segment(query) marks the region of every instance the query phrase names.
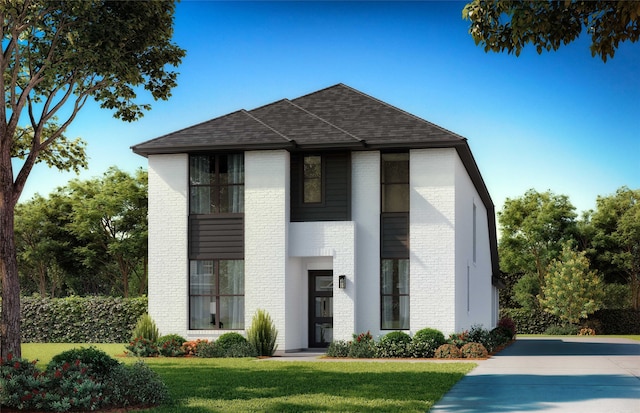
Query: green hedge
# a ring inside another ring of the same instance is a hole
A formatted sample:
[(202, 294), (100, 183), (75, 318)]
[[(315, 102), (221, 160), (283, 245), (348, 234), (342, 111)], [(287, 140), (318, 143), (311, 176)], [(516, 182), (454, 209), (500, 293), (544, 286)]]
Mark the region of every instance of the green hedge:
[(21, 297), (22, 335), (22, 342), (75, 343), (128, 342), (131, 332), (140, 316), (147, 312), (147, 297), (139, 297), (126, 299), (117, 297), (73, 297), (51, 299), (35, 297)]
[(600, 334), (624, 335), (629, 334), (640, 334), (640, 311), (631, 309), (603, 309), (596, 312), (589, 317), (589, 321), (594, 321), (600, 325), (602, 331), (598, 332)]
[[(604, 309), (596, 312), (590, 316), (584, 323), (590, 326), (597, 326), (596, 330), (598, 334), (616, 334), (620, 335), (629, 334), (640, 334), (640, 311), (629, 309)], [(507, 316), (512, 318), (516, 324), (516, 331), (520, 334), (543, 334), (549, 327), (564, 324), (560, 319), (546, 312), (530, 312), (521, 308), (505, 308), (500, 311), (501, 317)]]
[(500, 317), (510, 317), (516, 323), (516, 334), (543, 334), (547, 328), (554, 325), (558, 325), (563, 323), (558, 318), (548, 313), (540, 311), (533, 312), (520, 308), (504, 308), (500, 310)]

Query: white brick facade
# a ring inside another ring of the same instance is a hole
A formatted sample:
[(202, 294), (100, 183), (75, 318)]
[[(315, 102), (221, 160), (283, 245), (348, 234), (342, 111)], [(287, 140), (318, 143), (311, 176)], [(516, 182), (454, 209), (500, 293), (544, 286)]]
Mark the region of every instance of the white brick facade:
[(158, 155), (148, 156), (148, 196), (149, 202), (148, 213), (149, 239), (148, 288), (149, 311), (162, 334), (177, 333), (186, 336), (188, 325), (188, 218), (188, 157), (185, 153), (177, 155)]
[[(245, 328), (249, 327), (256, 309), (265, 309), (277, 325), (279, 351), (292, 351), (308, 347), (309, 313), (308, 270), (333, 270), (334, 339), (350, 340), (352, 333), (371, 331), (375, 338), (389, 331), (380, 330), (380, 151), (352, 152), (351, 157), (351, 221), (290, 223), (290, 154), (285, 150), (245, 151), (245, 216)], [(410, 330), (414, 332), (425, 327), (437, 328), (447, 335), (479, 323), (491, 328), (496, 322), (497, 292), (492, 286), (487, 212), (455, 149), (422, 149), (410, 151)], [(225, 332), (220, 330), (189, 331), (188, 252), (188, 155), (150, 155), (149, 160), (149, 311), (163, 334), (177, 333), (189, 338), (213, 338)], [(346, 275), (346, 289), (338, 289), (338, 275)], [(476, 230), (474, 239), (474, 204)]]

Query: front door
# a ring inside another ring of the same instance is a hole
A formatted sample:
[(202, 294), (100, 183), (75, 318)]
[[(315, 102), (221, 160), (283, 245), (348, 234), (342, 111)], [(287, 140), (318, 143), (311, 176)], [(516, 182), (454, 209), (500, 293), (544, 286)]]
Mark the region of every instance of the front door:
[(309, 271), (309, 347), (327, 347), (333, 339), (333, 273), (330, 269), (320, 271)]

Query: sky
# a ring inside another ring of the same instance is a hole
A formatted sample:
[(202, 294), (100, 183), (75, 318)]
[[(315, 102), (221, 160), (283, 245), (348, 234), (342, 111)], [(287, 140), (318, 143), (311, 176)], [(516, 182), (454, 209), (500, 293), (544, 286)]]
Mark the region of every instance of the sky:
[(178, 84), (169, 100), (156, 102), (142, 92), (138, 101), (152, 104), (153, 109), (140, 120), (130, 124), (114, 119), (111, 112), (89, 101), (66, 132), (67, 137), (82, 137), (88, 144), (89, 168), (78, 175), (51, 170), (42, 164), (35, 166), (20, 200), (28, 200), (36, 193), (46, 196), (72, 179), (88, 179), (102, 176), (111, 165), (130, 172), (147, 166), (147, 159), (132, 153), (130, 146), (243, 108), (248, 110), (285, 98), (292, 99), (340, 83), (344, 84), (466, 137), (498, 212), (506, 199), (522, 197), (529, 188), (568, 196), (578, 213), (595, 208), (597, 196), (610, 196), (621, 186), (640, 189), (640, 43), (622, 43), (614, 58), (605, 62), (591, 56), (587, 34), (557, 51), (538, 55), (532, 47), (526, 48), (519, 57), (503, 53), (485, 53), (468, 34), (469, 22), (462, 19), (462, 2), (215, 2), (183, 0), (176, 7), (174, 41), (188, 53), (179, 68)]

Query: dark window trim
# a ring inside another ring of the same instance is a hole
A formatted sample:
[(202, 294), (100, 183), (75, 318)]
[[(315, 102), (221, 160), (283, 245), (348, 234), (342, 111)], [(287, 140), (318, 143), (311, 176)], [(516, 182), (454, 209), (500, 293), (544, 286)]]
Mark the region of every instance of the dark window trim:
[(405, 331), (410, 330), (410, 318), (407, 328), (403, 329), (391, 328), (383, 328), (383, 309), (384, 297), (409, 297), (409, 318), (411, 311), (410, 301), (411, 289), (410, 290), (411, 283), (411, 273), (409, 269), (408, 281), (409, 285), (407, 287), (408, 292), (401, 294), (402, 293), (395, 294), (383, 293), (382, 282), (382, 273), (383, 269), (382, 262), (384, 260), (392, 260), (396, 261), (396, 263), (400, 260), (406, 260), (410, 262), (409, 258), (382, 258), (381, 256), (380, 263), (379, 285), (380, 287), (380, 329), (384, 331), (399, 331), (397, 330)]
[[(215, 170), (216, 177), (219, 177), (219, 168), (220, 162), (218, 162), (218, 158), (223, 156), (242, 155), (243, 168), (244, 170), (244, 158), (245, 160), (244, 152), (208, 152), (204, 153), (192, 153), (188, 154), (188, 212), (189, 216), (225, 216), (232, 215), (237, 216), (241, 214), (244, 215), (244, 212), (238, 213), (199, 213), (194, 213), (191, 208), (192, 198), (192, 194), (191, 192), (192, 188), (201, 188), (205, 187), (210, 188), (216, 187), (219, 188), (224, 187), (245, 186), (244, 178), (242, 183), (220, 184), (191, 184), (191, 158), (197, 156), (207, 156), (210, 158), (215, 158), (216, 172)], [(220, 191), (216, 191), (218, 202), (220, 199)]]
[[(313, 152), (314, 153), (302, 153), (299, 164), (299, 195), (299, 206), (303, 208), (310, 208), (325, 207), (326, 195), (325, 191), (326, 187), (326, 163), (325, 154)], [(304, 159), (309, 156), (319, 156), (321, 164), (321, 175), (320, 179), (321, 191), (321, 202), (305, 202), (304, 185), (305, 181), (304, 172)]]
[[(189, 277), (187, 277), (188, 301), (188, 316), (187, 323), (188, 331), (207, 331), (218, 330), (241, 331), (245, 330), (246, 327), (241, 329), (220, 328), (220, 322), (218, 319), (214, 325), (213, 323), (213, 328), (207, 329), (199, 329), (191, 327), (191, 301), (192, 297), (216, 297), (216, 314), (220, 315), (220, 301), (219, 297), (246, 297), (246, 290), (244, 294), (191, 294), (190, 278), (191, 276), (191, 261), (213, 261), (214, 269), (214, 275), (215, 291), (219, 291), (219, 261), (244, 261), (244, 258), (240, 259), (236, 258), (206, 258), (192, 259), (190, 258), (187, 264)], [(243, 277), (246, 275), (243, 272)]]

